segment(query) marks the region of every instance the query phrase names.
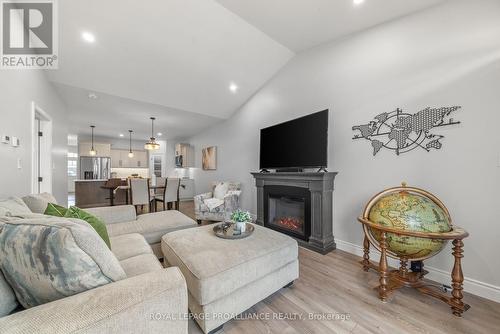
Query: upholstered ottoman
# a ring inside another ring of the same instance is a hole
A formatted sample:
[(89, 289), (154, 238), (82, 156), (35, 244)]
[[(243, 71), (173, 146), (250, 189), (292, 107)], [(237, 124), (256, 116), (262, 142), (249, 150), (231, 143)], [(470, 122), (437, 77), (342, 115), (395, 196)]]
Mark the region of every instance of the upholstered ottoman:
[(186, 279), (189, 293), (189, 308), (202, 330), (206, 333), (212, 332), (220, 329), (224, 323), (256, 304), (281, 288), (291, 283), (298, 278), (298, 246), (295, 240), (285, 235), (264, 227), (256, 225), (254, 233), (245, 239), (229, 240), (216, 237), (213, 232), (213, 226), (207, 226), (172, 232), (163, 236), (161, 246), (165, 260), (169, 266), (178, 266)]

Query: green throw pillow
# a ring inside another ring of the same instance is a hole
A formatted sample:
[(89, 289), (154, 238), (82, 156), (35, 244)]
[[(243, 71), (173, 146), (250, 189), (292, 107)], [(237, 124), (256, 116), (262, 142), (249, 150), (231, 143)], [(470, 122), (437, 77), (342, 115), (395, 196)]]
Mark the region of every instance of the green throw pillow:
[(68, 209), (62, 206), (56, 204), (50, 203), (49, 203), (46, 208), (44, 214), (58, 217), (65, 217), (66, 213), (67, 213)]
[(98, 234), (104, 241), (111, 250), (111, 247), (108, 233), (105, 225), (100, 219), (81, 209), (77, 207), (72, 206), (68, 209), (57, 204), (49, 203), (46, 209), (44, 214), (58, 217), (75, 218), (83, 220), (93, 227)]

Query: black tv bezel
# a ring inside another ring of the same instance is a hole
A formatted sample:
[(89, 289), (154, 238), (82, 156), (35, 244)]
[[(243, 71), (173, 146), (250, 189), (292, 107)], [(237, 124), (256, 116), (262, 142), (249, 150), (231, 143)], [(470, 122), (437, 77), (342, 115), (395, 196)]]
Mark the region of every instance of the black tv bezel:
[[(303, 116), (293, 119), (279, 123), (260, 129), (259, 146), (259, 170), (278, 169), (297, 168), (302, 169), (311, 168), (327, 168), (328, 160), (328, 146), (329, 114), (329, 109), (326, 109), (316, 112)], [(305, 118), (309, 117), (316, 114), (322, 113), (323, 112), (327, 112), (326, 140), (326, 152), (325, 156), (326, 164), (324, 165), (319, 165), (297, 166), (270, 166), (264, 167), (261, 165), (262, 143), (262, 131), (274, 127), (278, 126)]]

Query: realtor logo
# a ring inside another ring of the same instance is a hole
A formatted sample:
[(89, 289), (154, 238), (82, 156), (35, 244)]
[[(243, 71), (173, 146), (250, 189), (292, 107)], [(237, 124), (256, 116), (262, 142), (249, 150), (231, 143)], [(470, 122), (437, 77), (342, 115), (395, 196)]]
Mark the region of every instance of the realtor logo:
[(3, 69), (57, 69), (58, 62), (57, 51), (57, 44), (56, 5), (54, 0), (33, 0), (29, 1), (9, 0), (0, 0), (1, 4), (1, 58), (0, 67)]

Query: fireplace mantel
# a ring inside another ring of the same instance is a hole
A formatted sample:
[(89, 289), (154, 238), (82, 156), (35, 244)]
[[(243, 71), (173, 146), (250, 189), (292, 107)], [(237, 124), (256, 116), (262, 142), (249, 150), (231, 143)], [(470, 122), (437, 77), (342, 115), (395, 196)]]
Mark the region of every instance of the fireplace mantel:
[(311, 193), (311, 234), (308, 241), (297, 239), (298, 243), (302, 246), (324, 254), (328, 253), (336, 247), (333, 234), (333, 200), (334, 180), (337, 172), (299, 172), (265, 173), (255, 172), (251, 173), (256, 180), (257, 192), (257, 224), (264, 226), (264, 186), (280, 185), (285, 186), (300, 187), (308, 189)]

